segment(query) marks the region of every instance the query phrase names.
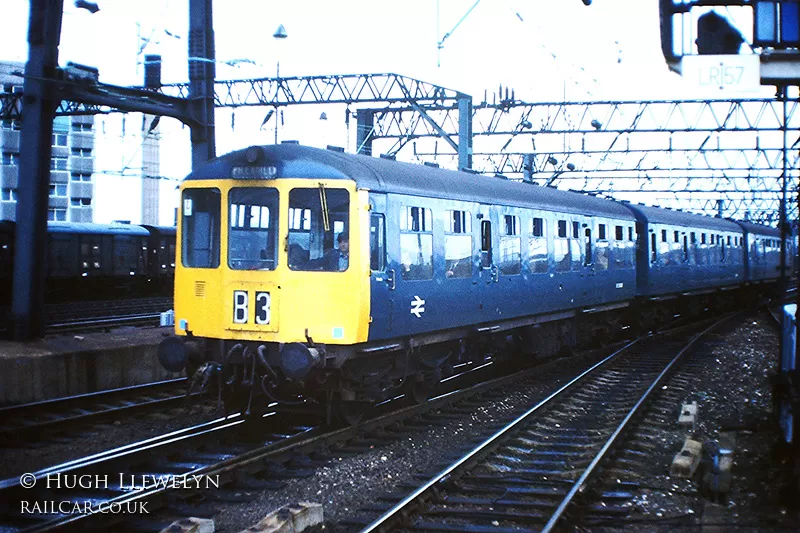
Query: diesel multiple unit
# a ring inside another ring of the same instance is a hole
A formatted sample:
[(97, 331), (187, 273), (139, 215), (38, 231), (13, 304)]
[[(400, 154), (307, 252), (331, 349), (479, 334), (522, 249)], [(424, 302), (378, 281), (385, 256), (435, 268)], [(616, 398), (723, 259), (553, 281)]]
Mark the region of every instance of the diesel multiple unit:
[(666, 315), (695, 313), (764, 291), (779, 278), (780, 234), (774, 228), (618, 202), (509, 180), (289, 144), (253, 147), (216, 158), (192, 172), (181, 185), (175, 289), (176, 335), (163, 343), (159, 355), (166, 368), (204, 375), (204, 383), (216, 383), (224, 399), (242, 407), (304, 398), (335, 405), (373, 403), (402, 391), (423, 398), (430, 385), (466, 363), (479, 363), (502, 352), (547, 357), (586, 339), (603, 339), (628, 326), (647, 325)]

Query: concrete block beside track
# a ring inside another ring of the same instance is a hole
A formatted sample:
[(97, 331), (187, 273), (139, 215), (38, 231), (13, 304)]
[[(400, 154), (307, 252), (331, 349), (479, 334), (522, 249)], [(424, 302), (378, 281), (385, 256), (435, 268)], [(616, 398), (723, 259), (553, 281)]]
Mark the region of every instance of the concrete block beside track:
[(682, 426), (686, 426), (694, 428), (698, 419), (698, 405), (696, 401), (683, 404), (681, 408), (681, 414), (679, 415), (678, 424)]
[(204, 519), (191, 517), (179, 520), (174, 522), (168, 527), (160, 531), (160, 533), (215, 533), (215, 525), (213, 519)]
[(697, 468), (700, 463), (702, 450), (702, 443), (691, 439), (687, 438), (684, 443), (682, 450), (674, 458), (670, 470), (670, 476), (681, 478), (691, 478), (694, 474)]
[(48, 336), (44, 339), (27, 343), (0, 341), (0, 405), (27, 403), (171, 379), (180, 375), (163, 370), (157, 359), (157, 348), (164, 335), (171, 333), (171, 328), (125, 328), (105, 333), (87, 333), (79, 336), (73, 335)]
[(323, 508), (321, 504), (308, 502), (298, 502), (300, 503), (287, 505), (270, 513), (266, 516), (257, 524), (241, 532), (242, 533), (300, 533), (308, 528), (321, 524), (324, 519), (323, 512)]

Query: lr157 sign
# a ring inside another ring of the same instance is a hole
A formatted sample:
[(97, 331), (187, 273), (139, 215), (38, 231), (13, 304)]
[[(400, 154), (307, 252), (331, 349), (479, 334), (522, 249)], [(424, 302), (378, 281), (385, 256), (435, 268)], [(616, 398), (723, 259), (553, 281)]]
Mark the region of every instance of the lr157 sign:
[(760, 89), (760, 59), (758, 55), (753, 54), (749, 55), (704, 55), (684, 56), (681, 61), (681, 71), (682, 77), (705, 88), (718, 91), (756, 91)]

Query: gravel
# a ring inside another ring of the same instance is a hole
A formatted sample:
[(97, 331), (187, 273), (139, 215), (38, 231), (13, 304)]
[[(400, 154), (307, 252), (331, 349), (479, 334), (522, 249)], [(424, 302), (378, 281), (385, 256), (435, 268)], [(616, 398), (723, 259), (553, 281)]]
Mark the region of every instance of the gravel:
[[(782, 499), (782, 490), (790, 475), (784, 463), (773, 458), (772, 450), (779, 437), (771, 423), (770, 373), (774, 371), (778, 347), (778, 332), (767, 314), (753, 314), (717, 337), (710, 358), (694, 366), (699, 369), (687, 395), (686, 401), (698, 400), (700, 417), (694, 436), (700, 440), (716, 439), (721, 429), (736, 430), (737, 444), (734, 459), (732, 490), (728, 502), (721, 504), (712, 503), (699, 494), (696, 481), (669, 478), (669, 463), (680, 449), (687, 432), (677, 426), (664, 428), (662, 438), (668, 444), (640, 475), (638, 481), (643, 487), (631, 503), (631, 513), (627, 522), (598, 527), (578, 526), (578, 530), (673, 531), (686, 526), (699, 531), (704, 520), (708, 531), (738, 531), (800, 530), (800, 514)], [(249, 503), (217, 506), (221, 510), (214, 518), (219, 532), (236, 532), (253, 525), (269, 512), (283, 505), (299, 501), (323, 503), (327, 531), (353, 531), (354, 527), (341, 522), (353, 516), (363, 516), (357, 509), (378, 503), (378, 495), (392, 491), (401, 493), (420, 483), (417, 473), (432, 474), (452, 459), (452, 455), (495, 427), (515, 410), (539, 400), (556, 385), (547, 383), (547, 374), (543, 373), (540, 385), (524, 391), (514, 390), (504, 399), (491, 402), (472, 415), (447, 423), (434, 422), (427, 428), (411, 434), (402, 440), (352, 457), (339, 456), (307, 478), (290, 480), (282, 490), (262, 493)]]
[[(640, 532), (650, 531), (701, 530), (701, 521), (705, 520), (703, 531), (749, 531), (800, 530), (800, 513), (783, 499), (783, 488), (791, 473), (783, 460), (774, 458), (773, 449), (779, 437), (771, 419), (770, 377), (777, 360), (778, 333), (767, 314), (754, 314), (717, 337), (710, 355), (695, 367), (695, 373), (686, 386), (686, 401), (698, 400), (700, 418), (692, 435), (702, 441), (718, 438), (720, 430), (736, 431), (732, 489), (729, 500), (723, 504), (711, 503), (698, 493), (696, 480), (670, 479), (668, 466), (687, 435), (686, 429), (665, 425), (660, 431), (664, 445), (637, 475), (641, 488), (629, 505), (632, 511), (626, 522), (599, 526), (577, 526), (582, 531), (620, 530)], [(507, 395), (453, 421), (431, 421), (429, 426), (414, 430), (406, 426), (403, 438), (355, 455), (333, 452), (327, 465), (315, 468), (309, 477), (288, 480), (282, 489), (255, 493), (247, 503), (209, 502), (218, 512), (214, 517), (217, 532), (237, 532), (253, 525), (274, 509), (299, 501), (323, 503), (326, 522), (324, 531), (354, 531), (354, 527), (341, 522), (353, 516), (378, 516), (358, 514), (357, 509), (377, 504), (380, 493), (404, 493), (420, 483), (419, 472), (428, 475), (438, 471), (459, 452), (506, 421), (515, 412), (538, 401), (558, 386), (545, 370), (536, 386), (510, 387)], [(110, 426), (77, 440), (45, 446), (37, 450), (3, 450), (3, 477), (160, 434), (208, 418), (207, 411), (192, 413), (170, 413), (167, 420), (155, 421), (150, 417)], [(718, 529), (709, 528), (713, 524), (723, 524)]]

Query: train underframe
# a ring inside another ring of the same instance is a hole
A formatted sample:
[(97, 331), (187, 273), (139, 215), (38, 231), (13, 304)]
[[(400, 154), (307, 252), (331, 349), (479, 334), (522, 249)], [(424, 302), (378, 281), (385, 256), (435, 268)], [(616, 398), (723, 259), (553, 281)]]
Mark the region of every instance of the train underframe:
[(599, 347), (616, 340), (650, 330), (677, 317), (693, 319), (708, 313), (725, 312), (753, 302), (771, 288), (770, 284), (755, 287), (635, 301), (599, 309), (583, 310), (457, 329), (362, 346), (325, 346), (309, 342), (287, 344), (227, 341), (191, 338), (186, 341), (188, 375), (193, 376), (193, 386), (215, 392), (227, 411), (240, 411), (250, 414), (259, 413), (271, 403), (318, 405), (328, 416), (355, 422), (368, 407), (402, 394), (416, 402), (424, 402), (434, 393), (441, 380), (487, 363), (521, 366), (540, 359), (558, 356), (578, 348)]

